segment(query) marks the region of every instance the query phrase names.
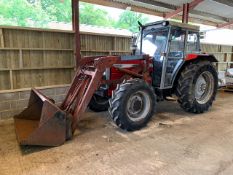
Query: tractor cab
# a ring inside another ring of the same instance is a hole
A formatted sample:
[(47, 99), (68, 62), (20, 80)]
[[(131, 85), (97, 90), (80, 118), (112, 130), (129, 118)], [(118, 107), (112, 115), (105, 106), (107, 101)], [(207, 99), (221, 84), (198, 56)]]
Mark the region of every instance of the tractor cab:
[(185, 24), (169, 21), (160, 21), (158, 22), (151, 23), (144, 25), (140, 25), (140, 37), (138, 38), (136, 54), (147, 54), (151, 56), (153, 60), (153, 66), (154, 68), (152, 76), (153, 78), (153, 86), (160, 89), (165, 89), (173, 87), (174, 78), (176, 77), (176, 74), (181, 67), (183, 65), (188, 54), (200, 54), (200, 46), (199, 27), (191, 25)]

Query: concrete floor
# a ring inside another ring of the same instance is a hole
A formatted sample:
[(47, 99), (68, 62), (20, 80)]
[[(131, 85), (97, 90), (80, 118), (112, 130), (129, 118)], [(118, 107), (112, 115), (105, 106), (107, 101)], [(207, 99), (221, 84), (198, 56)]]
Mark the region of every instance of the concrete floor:
[(111, 124), (107, 113), (99, 113), (87, 112), (79, 125), (79, 129), (72, 140), (59, 147), (48, 148), (34, 147), (19, 147), (16, 141), (12, 120), (0, 122), (0, 175), (22, 174), (42, 175), (85, 174), (126, 174), (124, 175), (133, 174), (147, 174), (196, 175), (204, 175), (233, 174), (233, 93), (220, 93), (216, 102), (211, 110), (205, 114), (197, 115), (189, 114), (182, 111), (179, 107), (176, 102), (163, 102), (158, 105), (158, 111), (146, 128), (136, 132), (128, 133), (121, 131)]

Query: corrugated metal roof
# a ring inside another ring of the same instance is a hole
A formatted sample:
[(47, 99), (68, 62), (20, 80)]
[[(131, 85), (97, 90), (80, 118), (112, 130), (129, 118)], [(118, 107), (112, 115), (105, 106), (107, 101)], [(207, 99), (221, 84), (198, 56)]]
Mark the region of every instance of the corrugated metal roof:
[(193, 1), (191, 0), (156, 0), (154, 1), (161, 2), (172, 5), (177, 6), (179, 6), (185, 3), (189, 3)]
[[(209, 24), (214, 25), (227, 23), (231, 21), (233, 21), (233, 0), (204, 0), (204, 1), (198, 4), (194, 9), (190, 10), (190, 20), (194, 22), (196, 22), (200, 21), (200, 23)], [(137, 8), (132, 8), (132, 10), (136, 11), (140, 8), (142, 9), (141, 12), (143, 11), (148, 12), (144, 9), (146, 9), (150, 10), (151, 14), (154, 12), (156, 16), (156, 14), (162, 16), (166, 13), (172, 12), (177, 9), (181, 7), (182, 7), (183, 4), (192, 2), (195, 0), (82, 0), (85, 2), (95, 3), (100, 5), (104, 5), (119, 8), (123, 8), (128, 6), (131, 7), (135, 7)]]
[(196, 7), (196, 10), (209, 13), (212, 14), (216, 14), (223, 17), (228, 18), (233, 18), (233, 7), (228, 6), (214, 1), (206, 0), (200, 4)]

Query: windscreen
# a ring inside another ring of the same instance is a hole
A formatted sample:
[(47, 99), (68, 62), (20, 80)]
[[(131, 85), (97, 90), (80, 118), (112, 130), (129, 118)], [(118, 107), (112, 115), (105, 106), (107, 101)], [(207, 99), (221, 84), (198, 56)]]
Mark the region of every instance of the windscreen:
[[(165, 52), (167, 40), (168, 38), (168, 28), (158, 29), (156, 29), (156, 30), (152, 28), (153, 29), (144, 30), (143, 33), (142, 41), (141, 52), (143, 54), (148, 54), (153, 57), (155, 57), (161, 55), (162, 52)], [(137, 47), (140, 48), (140, 46)]]
[(154, 67), (152, 75), (151, 75), (153, 79), (153, 86), (156, 87), (160, 87), (160, 85), (162, 73), (163, 62), (165, 57), (164, 56), (165, 51), (166, 53), (168, 39), (169, 29), (171, 28), (167, 27), (149, 26), (147, 28), (143, 30), (141, 37), (141, 45), (138, 45), (138, 48), (140, 48), (141, 54), (147, 54), (151, 56), (153, 60), (153, 67)]

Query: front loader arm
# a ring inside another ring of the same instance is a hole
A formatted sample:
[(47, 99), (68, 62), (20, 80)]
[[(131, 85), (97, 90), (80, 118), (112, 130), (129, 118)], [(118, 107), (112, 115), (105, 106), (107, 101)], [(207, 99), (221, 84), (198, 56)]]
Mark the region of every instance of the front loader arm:
[(74, 132), (76, 128), (77, 123), (80, 117), (85, 111), (94, 93), (99, 87), (102, 81), (103, 74), (106, 69), (106, 68), (110, 68), (112, 65), (117, 63), (120, 61), (120, 57), (116, 56), (106, 56), (108, 57), (103, 57), (97, 58), (93, 57), (91, 62), (91, 58), (87, 58), (89, 60), (86, 65), (81, 65), (83, 66), (79, 67), (73, 80), (65, 99), (60, 108), (65, 111), (72, 114), (72, 132)]

